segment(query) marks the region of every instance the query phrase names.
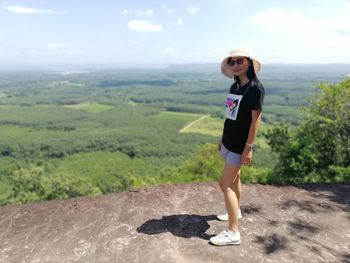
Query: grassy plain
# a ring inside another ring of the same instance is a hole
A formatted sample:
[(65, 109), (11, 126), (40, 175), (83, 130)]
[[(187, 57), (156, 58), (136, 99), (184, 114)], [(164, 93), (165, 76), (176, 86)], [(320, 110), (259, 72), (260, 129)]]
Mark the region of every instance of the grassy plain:
[(210, 135), (218, 138), (222, 135), (223, 121), (222, 119), (212, 117), (209, 115), (201, 115), (200, 117), (180, 130), (180, 132), (187, 133), (194, 133)]
[(94, 113), (99, 112), (100, 112), (111, 109), (115, 106), (113, 106), (104, 104), (93, 102), (84, 102), (86, 103), (81, 103), (74, 105), (67, 105), (63, 107), (65, 107), (79, 110), (83, 110)]

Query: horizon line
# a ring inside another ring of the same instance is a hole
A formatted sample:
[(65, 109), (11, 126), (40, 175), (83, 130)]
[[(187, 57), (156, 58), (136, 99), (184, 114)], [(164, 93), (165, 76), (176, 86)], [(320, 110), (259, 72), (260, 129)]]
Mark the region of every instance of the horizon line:
[[(64, 63), (30, 64), (0, 64), (0, 72), (32, 71), (58, 71), (62, 72), (67, 71), (83, 71), (106, 70), (146, 70), (144, 71), (153, 70), (172, 70), (179, 71), (181, 66), (185, 67), (182, 71), (190, 71), (192, 70), (197, 72), (202, 70), (205, 71), (216, 71), (220, 72), (220, 63), (208, 62), (190, 62), (188, 63), (160, 64), (152, 64), (136, 65), (132, 64), (128, 65), (124, 65), (109, 63)], [(262, 68), (285, 67), (306, 67), (308, 68), (313, 66), (321, 68), (331, 66), (344, 67), (348, 68), (350, 75), (350, 63), (345, 63), (335, 62), (333, 63), (268, 63), (262, 64)]]

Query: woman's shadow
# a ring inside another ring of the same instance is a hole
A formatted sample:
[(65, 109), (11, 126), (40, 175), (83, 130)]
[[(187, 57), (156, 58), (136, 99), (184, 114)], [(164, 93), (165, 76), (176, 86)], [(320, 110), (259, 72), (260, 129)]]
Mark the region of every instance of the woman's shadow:
[(188, 215), (185, 214), (181, 215), (175, 215), (165, 216), (161, 219), (153, 219), (146, 222), (144, 224), (137, 228), (137, 232), (152, 235), (167, 232), (169, 232), (176, 236), (187, 238), (196, 237), (208, 240), (213, 236), (206, 233), (210, 226), (207, 221), (216, 220), (216, 216), (214, 215), (203, 216), (199, 215)]

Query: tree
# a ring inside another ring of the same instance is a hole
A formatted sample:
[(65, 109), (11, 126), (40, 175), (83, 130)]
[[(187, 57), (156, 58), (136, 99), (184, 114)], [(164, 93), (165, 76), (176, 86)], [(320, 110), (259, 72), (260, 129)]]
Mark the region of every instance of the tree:
[(279, 175), (283, 175), (283, 181), (296, 183), (308, 181), (350, 181), (350, 175), (348, 174), (350, 163), (350, 79), (346, 79), (338, 83), (329, 85), (324, 83), (318, 86), (318, 91), (308, 98), (309, 106), (303, 109), (303, 119), (300, 125), (296, 129), (292, 130), (286, 124), (280, 123), (276, 125), (269, 131), (267, 135), (269, 143), (274, 151), (279, 154), (279, 160), (278, 165), (275, 170)]
[(305, 117), (304, 126), (305, 132), (312, 134), (314, 138), (313, 142), (317, 151), (319, 159), (319, 168), (322, 169), (329, 167), (331, 165), (344, 166), (342, 167), (350, 166), (350, 83), (350, 79), (347, 79), (337, 84), (331, 85), (321, 84), (319, 87), (320, 92), (313, 96), (309, 100), (310, 106), (305, 109)]

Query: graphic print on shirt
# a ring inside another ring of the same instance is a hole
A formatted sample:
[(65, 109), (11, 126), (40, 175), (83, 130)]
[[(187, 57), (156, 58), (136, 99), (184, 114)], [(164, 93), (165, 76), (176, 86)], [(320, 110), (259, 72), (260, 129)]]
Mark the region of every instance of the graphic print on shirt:
[(243, 96), (244, 95), (228, 94), (226, 101), (226, 118), (233, 120), (236, 120), (239, 108), (240, 103)]

